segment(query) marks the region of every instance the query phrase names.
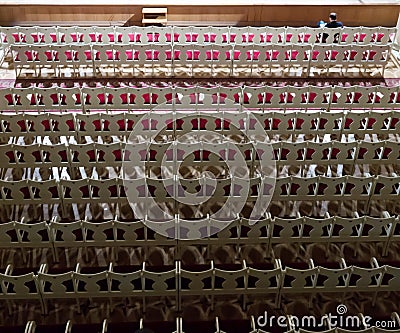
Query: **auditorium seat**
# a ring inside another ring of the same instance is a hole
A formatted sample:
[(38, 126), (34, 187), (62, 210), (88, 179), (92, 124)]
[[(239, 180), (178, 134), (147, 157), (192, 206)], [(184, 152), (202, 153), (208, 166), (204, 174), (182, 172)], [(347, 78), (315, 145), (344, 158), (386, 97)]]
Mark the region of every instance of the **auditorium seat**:
[[(0, 332), (10, 329), (27, 333), (134, 332), (136, 328), (152, 328), (155, 333), (212, 332), (275, 332), (277, 327), (258, 327), (259, 315), (285, 316), (286, 332), (310, 333), (315, 327), (295, 327), (293, 316), (338, 314), (338, 305), (345, 305), (350, 315), (398, 318), (400, 181), (399, 118), (400, 89), (397, 80), (384, 80), (393, 63), (391, 55), (396, 29), (381, 27), (345, 27), (341, 29), (290, 27), (167, 26), (161, 27), (81, 27), (0, 27), (0, 40), (5, 53), (4, 62), (17, 76), (15, 84), (0, 89), (0, 309)], [(256, 224), (251, 218), (259, 194), (272, 196)], [(317, 330), (331, 333), (350, 332), (325, 325)], [(198, 205), (187, 204), (191, 193), (205, 202)], [(214, 213), (232, 199), (221, 220)], [(356, 329), (373, 333), (385, 330), (365, 325)], [(272, 184), (266, 176), (267, 172), (277, 173)], [(263, 166), (264, 159), (274, 163)], [(153, 230), (156, 221), (160, 230)]]

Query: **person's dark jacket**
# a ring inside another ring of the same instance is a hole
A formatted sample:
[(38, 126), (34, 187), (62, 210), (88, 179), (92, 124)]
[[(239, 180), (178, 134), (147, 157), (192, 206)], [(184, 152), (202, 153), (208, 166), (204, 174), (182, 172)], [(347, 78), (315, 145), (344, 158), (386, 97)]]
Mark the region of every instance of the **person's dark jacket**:
[(343, 26), (342, 22), (334, 21), (330, 22), (328, 22), (325, 26), (325, 27), (330, 28), (338, 28), (343, 27)]

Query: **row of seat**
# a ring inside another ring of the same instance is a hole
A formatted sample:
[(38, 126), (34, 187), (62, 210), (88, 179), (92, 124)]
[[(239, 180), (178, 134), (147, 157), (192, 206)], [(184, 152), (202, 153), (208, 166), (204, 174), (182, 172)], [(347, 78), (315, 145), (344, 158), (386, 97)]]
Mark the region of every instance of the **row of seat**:
[[(146, 166), (147, 168), (156, 167), (161, 165), (175, 174), (181, 162), (190, 162), (190, 167), (223, 166), (243, 155), (243, 163), (251, 170), (256, 170), (259, 159), (268, 158), (276, 158), (272, 164), (278, 167), (295, 165), (299, 167), (315, 165), (327, 165), (334, 166), (345, 165), (349, 166), (362, 165), (389, 165), (396, 166), (400, 165), (400, 142), (385, 140), (372, 142), (368, 141), (358, 141), (342, 142), (333, 140), (328, 142), (317, 142), (309, 141), (295, 142), (281, 141), (270, 143), (261, 142), (235, 143), (229, 142), (211, 143), (193, 142), (189, 143), (179, 142), (154, 143), (146, 142), (135, 144), (135, 149), (125, 148), (125, 143), (117, 142), (108, 144), (104, 143), (68, 144), (55, 144), (49, 145), (36, 143), (28, 145), (14, 144), (6, 144), (0, 145), (0, 152), (1, 168), (3, 172), (9, 168), (42, 168), (105, 167), (111, 167), (120, 170), (124, 161), (134, 163), (139, 168)], [(165, 161), (161, 164), (164, 157)]]
[(368, 43), (387, 44), (393, 42), (396, 32), (396, 27), (348, 27), (337, 29), (302, 27), (224, 27), (216, 26), (202, 27), (198, 26), (180, 27), (176, 26), (160, 27), (141, 27), (137, 26), (125, 27), (114, 26), (104, 27), (81, 27), (77, 26), (71, 27), (42, 27), (38, 26), (32, 27), (0, 27), (0, 41), (4, 44), (39, 44), (72, 43), (162, 43), (198, 43), (202, 44), (213, 43), (305, 43), (311, 44), (321, 42), (335, 42), (364, 44)]
[[(362, 245), (368, 243), (382, 242), (382, 255), (386, 255), (391, 247), (400, 241), (400, 221), (399, 216), (390, 216), (388, 212), (383, 212), (381, 217), (361, 216), (357, 214), (352, 218), (345, 218), (336, 216), (321, 218), (311, 218), (306, 216), (294, 218), (281, 218), (268, 216), (253, 224), (251, 220), (244, 218), (238, 218), (227, 221), (225, 228), (215, 235), (196, 239), (191, 241), (191, 246), (203, 246), (207, 247), (229, 245), (237, 247), (251, 246), (255, 248), (260, 245), (266, 246), (268, 256), (273, 246), (280, 244), (294, 245), (319, 244), (327, 247), (331, 244), (337, 243)], [(49, 222), (26, 223), (23, 221), (13, 221), (0, 224), (0, 248), (29, 249), (51, 249), (55, 262), (59, 261), (58, 248), (93, 248), (109, 247), (113, 248), (126, 247), (140, 247), (148, 250), (166, 246), (175, 248), (175, 254), (174, 259), (178, 259), (187, 245), (186, 241), (177, 240), (160, 235), (155, 235), (152, 229), (153, 221), (147, 220), (131, 222), (123, 222), (116, 220), (110, 220), (99, 223), (85, 220), (65, 222), (58, 222), (56, 217)], [(209, 225), (218, 225), (218, 221), (209, 217), (188, 222), (182, 221), (176, 215), (174, 223), (179, 224), (197, 223), (204, 226)], [(195, 258), (196, 262), (202, 258)]]
[(255, 201), (260, 197), (270, 197), (274, 200), (285, 201), (341, 201), (354, 200), (370, 202), (371, 200), (392, 201), (396, 202), (400, 194), (400, 176), (396, 175), (390, 176), (373, 176), (366, 174), (360, 177), (347, 175), (339, 177), (316, 176), (304, 178), (295, 176), (282, 177), (275, 179), (265, 176), (259, 176), (251, 178), (243, 178), (231, 177), (220, 179), (216, 179), (205, 176), (198, 179), (189, 179), (173, 177), (165, 179), (149, 178), (145, 177), (134, 179), (113, 178), (109, 179), (97, 179), (89, 178), (76, 180), (56, 179), (41, 181), (28, 179), (17, 181), (0, 180), (0, 192), (2, 205), (58, 204), (89, 203), (117, 203), (128, 197), (131, 203), (141, 203), (140, 209), (145, 211), (142, 216), (150, 214), (155, 202), (162, 203), (168, 203), (178, 199), (184, 199), (195, 193), (198, 198), (211, 198), (224, 202), (230, 197), (229, 203), (241, 204), (244, 198), (251, 202)]
[(255, 110), (283, 109), (324, 109), (328, 111), (335, 109), (383, 109), (390, 110), (397, 109), (400, 102), (400, 86), (394, 86), (390, 87), (381, 85), (361, 86), (315, 86), (311, 85), (303, 86), (236, 86), (221, 86), (215, 85), (209, 86), (193, 85), (180, 87), (167, 84), (163, 87), (103, 87), (63, 88), (59, 87), (43, 88), (32, 87), (26, 88), (6, 88), (0, 89), (0, 111), (50, 111), (77, 110), (85, 112), (97, 110), (147, 110), (151, 109), (162, 110), (189, 110), (198, 111), (212, 109), (219, 111), (229, 110), (231, 108)]
[[(347, 328), (332, 326), (331, 320), (335, 323), (336, 319), (332, 320), (327, 318), (320, 326), (318, 322), (313, 326), (319, 325), (317, 331), (315, 327), (303, 328), (313, 321), (307, 316), (299, 323), (299, 318), (292, 316), (271, 316), (278, 319), (283, 333), (311, 333), (315, 332), (328, 333), (356, 333), (361, 331), (365, 333), (398, 333), (400, 330), (396, 329), (400, 324), (400, 318), (397, 312), (393, 312), (390, 318), (373, 325), (369, 323), (365, 324), (368, 321), (364, 315), (352, 316), (353, 330)], [(134, 328), (143, 329), (151, 329), (158, 333), (164, 332), (183, 333), (188, 331), (191, 332), (196, 326), (198, 330), (199, 323), (192, 324), (182, 322), (182, 317), (177, 317), (175, 323), (165, 322), (154, 325), (150, 323), (145, 323), (142, 318), (139, 322), (132, 323), (118, 324), (106, 319), (101, 323), (94, 325), (73, 325), (71, 320), (68, 320), (67, 324), (56, 327), (52, 327), (56, 333), (71, 333), (73, 327), (75, 332), (85, 332), (112, 333), (121, 331), (120, 325), (124, 328), (126, 332), (135, 332)], [(242, 333), (268, 333), (258, 326), (260, 322), (262, 326), (266, 320), (263, 313), (260, 321), (257, 317), (251, 316), (250, 322), (245, 324), (235, 319), (236, 330), (240, 327)], [(237, 332), (231, 326), (227, 329), (217, 315), (215, 318), (215, 323), (203, 323), (200, 328), (205, 333), (230, 333)], [(35, 321), (28, 321), (22, 331), (26, 333), (38, 333), (47, 332), (47, 327), (43, 326), (37, 325)], [(166, 328), (167, 324), (174, 328)], [(242, 326), (248, 327), (246, 331)], [(3, 333), (8, 333), (7, 328)], [(270, 329), (268, 325), (267, 326), (266, 330)]]
[(382, 69), (382, 76), (390, 57), (391, 45), (362, 44), (364, 45), (344, 44), (211, 44), (109, 44), (20, 45), (11, 45), (14, 67), (18, 76), (23, 70), (32, 69), (35, 76), (43, 75), (41, 69), (49, 69), (49, 75), (60, 76), (66, 75), (65, 69), (69, 69), (68, 75), (82, 75), (82, 70), (86, 70), (86, 75), (95, 76), (100, 73), (114, 76), (122, 71), (135, 76), (145, 75), (169, 77), (179, 75), (194, 77), (201, 75), (215, 76), (225, 72), (231, 76), (258, 76), (262, 74), (271, 73), (273, 67), (284, 68), (298, 67), (303, 72), (309, 74), (313, 67), (331, 68), (338, 66), (343, 70), (353, 66), (365, 70), (369, 67)]
[(379, 293), (380, 292), (397, 291), (400, 275), (400, 268), (388, 265), (379, 265), (376, 259), (372, 258), (370, 267), (347, 266), (344, 259), (334, 268), (315, 266), (311, 260), (308, 268), (300, 268), (283, 267), (279, 260), (275, 260), (275, 266), (268, 269), (248, 267), (245, 260), (241, 267), (215, 267), (212, 261), (209, 266), (200, 265), (189, 268), (182, 268), (180, 262), (176, 262), (175, 267), (164, 267), (164, 270), (153, 270), (143, 263), (142, 267), (127, 269), (122, 272), (115, 271), (111, 264), (108, 269), (95, 273), (81, 273), (79, 264), (74, 270), (65, 269), (62, 273), (48, 273), (48, 266), (44, 264), (39, 269), (37, 273), (33, 272), (21, 275), (12, 275), (12, 266), (8, 266), (5, 273), (0, 273), (1, 290), (0, 297), (10, 305), (10, 301), (21, 300), (35, 300), (41, 303), (43, 313), (47, 313), (48, 302), (55, 299), (78, 299), (98, 298), (103, 299), (139, 297), (148, 298), (159, 296), (175, 298), (177, 310), (179, 311), (184, 298), (207, 295), (214, 298), (218, 295), (259, 295), (274, 294), (278, 304), (282, 296), (288, 294), (367, 292)]
[(101, 138), (109, 143), (111, 138), (115, 141), (122, 141), (126, 142), (130, 134), (142, 135), (145, 141), (156, 136), (163, 136), (175, 139), (189, 133), (193, 135), (208, 131), (226, 136), (242, 134), (247, 136), (248, 140), (253, 140), (256, 135), (266, 141), (279, 139), (286, 140), (291, 136), (296, 139), (305, 134), (308, 138), (322, 138), (326, 135), (335, 136), (340, 140), (342, 136), (354, 135), (357, 139), (362, 139), (367, 135), (376, 135), (382, 139), (396, 138), (400, 131), (400, 111), (384, 111), (380, 110), (364, 111), (357, 110), (347, 111), (300, 111), (267, 111), (262, 113), (254, 112), (182, 112), (144, 113), (136, 112), (114, 113), (93, 113), (87, 114), (75, 113), (42, 113), (38, 114), (22, 113), (0, 113), (0, 137), (3, 144), (9, 142), (17, 142), (17, 138), (23, 138), (27, 143), (47, 137), (55, 143), (60, 142), (62, 138), (75, 138), (76, 142), (81, 143), (83, 137), (90, 137), (92, 141), (97, 141)]

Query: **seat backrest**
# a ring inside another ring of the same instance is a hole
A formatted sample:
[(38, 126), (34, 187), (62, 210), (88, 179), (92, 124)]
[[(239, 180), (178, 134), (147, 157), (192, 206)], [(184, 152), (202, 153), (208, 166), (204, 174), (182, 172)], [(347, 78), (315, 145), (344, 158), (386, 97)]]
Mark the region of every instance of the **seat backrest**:
[(266, 28), (265, 26), (266, 31), (265, 36), (265, 40), (261, 42), (263, 43), (285, 43), (286, 41), (286, 28), (284, 27), (271, 27), (267, 26)]
[(186, 43), (196, 43), (198, 38), (198, 34), (194, 31), (195, 27), (191, 26), (185, 27), (174, 26), (172, 31), (173, 37), (173, 43), (185, 44)]
[(300, 43), (305, 43), (305, 39), (306, 27), (286, 27), (286, 34), (285, 43), (295, 44)]
[(392, 43), (395, 41), (395, 37), (397, 30), (397, 28), (393, 27), (379, 27), (379, 29), (377, 33), (378, 35), (376, 39), (373, 41), (376, 43), (381, 43), (383, 44)]
[(230, 27), (229, 30), (229, 35), (228, 42), (230, 43), (239, 44), (244, 43), (248, 44), (253, 42), (255, 37), (254, 32), (252, 33), (248, 32), (250, 27)]
[(80, 27), (76, 26), (72, 26), (70, 27), (58, 27), (57, 29), (58, 39), (58, 43), (61, 44), (86, 43), (90, 43), (91, 39), (89, 35), (89, 28)]

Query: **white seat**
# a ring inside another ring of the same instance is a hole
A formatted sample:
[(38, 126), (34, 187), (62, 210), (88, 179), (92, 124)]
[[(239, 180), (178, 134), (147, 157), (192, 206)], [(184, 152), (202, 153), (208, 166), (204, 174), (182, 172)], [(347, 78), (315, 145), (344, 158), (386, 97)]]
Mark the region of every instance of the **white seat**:
[[(320, 112), (313, 110), (307, 110), (307, 112), (297, 112), (296, 121), (294, 125), (294, 132), (297, 137), (302, 136), (300, 135), (305, 135), (305, 138), (309, 139), (311, 137), (317, 137), (319, 133), (318, 129), (320, 124)], [(303, 106), (307, 107), (307, 103)]]
[(74, 26), (72, 27), (57, 27), (58, 41), (59, 44), (63, 44), (84, 43), (90, 43), (91, 39), (89, 35), (88, 34), (88, 29), (87, 29), (80, 27)]
[(286, 104), (286, 108), (301, 109), (306, 109), (307, 107), (309, 94), (309, 90), (310, 88), (308, 86), (304, 87), (287, 86), (286, 91), (286, 96), (285, 100)]
[(202, 52), (199, 50), (199, 46), (195, 47), (191, 44), (183, 43), (174, 44), (173, 53), (173, 74), (175, 75), (180, 74), (181, 71), (184, 70), (186, 75), (193, 76), (193, 68), (196, 63), (198, 63), (198, 59)]
[[(103, 128), (103, 124), (100, 113), (96, 113), (84, 114), (79, 113), (75, 115), (76, 119), (78, 133), (83, 137), (88, 136), (94, 139), (99, 136), (101, 136)], [(92, 96), (96, 98), (98, 96)], [(88, 96), (85, 97), (88, 98)], [(95, 103), (95, 101), (92, 102)]]
[(94, 58), (92, 48), (89, 44), (67, 44), (65, 45), (57, 46), (56, 51), (58, 52), (59, 66), (59, 74), (63, 70), (68, 67), (72, 67), (73, 72), (74, 74), (81, 73), (85, 68), (88, 74), (93, 75), (95, 72), (94, 62), (93, 64)]
[(254, 111), (252, 110), (262, 111), (264, 110), (265, 92), (262, 88), (261, 86), (257, 87), (254, 87), (245, 85), (243, 88), (243, 92), (242, 101), (243, 107), (249, 110)]
[(284, 112), (280, 111), (274, 111), (273, 114), (271, 127), (272, 130), (281, 136), (285, 136), (289, 137), (294, 134), (294, 132), (296, 124), (296, 120), (297, 112), (289, 111)]
[(377, 46), (373, 44), (369, 44), (364, 47), (363, 52), (363, 63), (364, 67), (382, 68), (382, 74), (383, 76), (387, 64), (390, 58), (390, 53), (391, 53), (389, 45), (381, 45)]
[(285, 43), (286, 41), (286, 28), (284, 27), (269, 27), (269, 26), (265, 28), (266, 30), (264, 37), (265, 39), (261, 41), (263, 42), (261, 43)]
[(316, 288), (317, 280), (319, 270), (318, 267), (315, 267), (307, 269), (300, 269), (302, 270), (286, 267), (283, 272), (284, 274), (283, 279), (286, 280), (288, 277), (291, 278), (291, 282), (285, 280), (282, 287), (282, 291), (285, 295), (286, 292), (291, 293), (301, 293), (308, 292)]
[(397, 142), (389, 141), (385, 141), (384, 144), (384, 148), (382, 153), (381, 160), (386, 162), (384, 163), (386, 163), (394, 165), (398, 165), (400, 157), (400, 148)]
[[(60, 108), (62, 110), (83, 110), (84, 103), (84, 99), (79, 88), (75, 87), (71, 88), (63, 88), (59, 87), (56, 89), (59, 100)], [(53, 113), (52, 116), (55, 117), (72, 118), (72, 114), (63, 114), (58, 115)]]
[[(248, 30), (252, 28), (253, 27), (230, 27), (229, 30), (229, 35), (228, 42), (231, 43), (237, 44), (246, 43), (253, 43), (255, 37), (257, 38), (256, 34), (254, 33), (256, 29), (251, 32)], [(260, 41), (255, 41), (258, 42)]]
[(330, 162), (333, 164), (341, 164), (354, 165), (354, 160), (356, 159), (357, 155), (357, 146), (358, 148), (357, 142), (353, 141), (354, 142), (346, 142), (332, 141), (332, 146), (330, 151), (329, 160), (332, 161), (337, 162), (335, 163)]
[(20, 44), (24, 43), (25, 38), (23, 32), (19, 31), (24, 28), (23, 27), (15, 26), (11, 27), (1, 27), (1, 39), (2, 43), (4, 43), (8, 45), (15, 44)]
[[(233, 43), (234, 38), (230, 36), (230, 28), (228, 27), (208, 27), (210, 31), (203, 33), (203, 38), (205, 43), (213, 43), (218, 44), (229, 43)], [(201, 38), (200, 41), (201, 43)]]
[(3, 204), (8, 205), (23, 205), (27, 203), (30, 199), (28, 180), (24, 180), (14, 181), (0, 181), (1, 187), (0, 192)]
[[(82, 87), (81, 92), (84, 104), (84, 110), (87, 112), (106, 109), (107, 110), (109, 106), (110, 98), (106, 92), (106, 88), (100, 88)], [(84, 115), (88, 117), (95, 115)], [(80, 120), (79, 116), (77, 119)], [(112, 105), (112, 101), (110, 104)]]
[[(396, 267), (388, 265), (385, 265), (385, 275), (380, 287), (381, 290), (396, 290), (396, 289), (400, 282), (399, 277), (400, 270)], [(386, 281), (385, 279), (386, 276)]]
[(110, 205), (113, 203), (119, 203), (119, 192), (120, 178), (111, 178), (109, 179), (90, 179), (90, 195), (92, 201), (96, 201), (100, 203), (106, 203)]
[(377, 107), (384, 109), (386, 109), (393, 110), (393, 109), (397, 102), (399, 94), (398, 93), (399, 87), (396, 86), (392, 87), (379, 86), (377, 89), (376, 95), (377, 95), (374, 101)]
[(236, 44), (234, 47), (232, 54), (232, 75), (240, 75), (240, 70), (243, 72), (244, 69), (247, 74), (250, 68), (250, 75), (252, 75), (253, 66), (253, 58), (258, 57), (259, 57), (259, 53), (258, 55), (255, 54), (253, 49), (250, 48), (248, 44)]
[(115, 29), (115, 43), (120, 43), (125, 44), (134, 43), (138, 41), (140, 41), (140, 36), (136, 31), (135, 27), (127, 27), (117, 26), (113, 29)]
[[(134, 69), (138, 59), (138, 51), (134, 44), (117, 44), (113, 44), (112, 47), (113, 57), (114, 73), (118, 71), (118, 74), (124, 75), (126, 69), (130, 73), (134, 74)], [(120, 27), (115, 27), (116, 30)]]
[(342, 43), (348, 43), (346, 44), (353, 43), (360, 43), (362, 44), (366, 42), (366, 34), (363, 34), (362, 31), (363, 27), (343, 27), (345, 28), (340, 28), (341, 35), (339, 41)]
[(356, 85), (355, 87), (354, 85), (354, 94), (352, 108), (368, 110), (369, 109), (371, 109), (375, 102), (377, 86), (370, 87), (360, 86)]
[(368, 200), (372, 194), (372, 189), (373, 185), (374, 177), (370, 176), (362, 177), (350, 176), (346, 176), (346, 182), (343, 194), (345, 199), (346, 198), (359, 201)]
[(114, 43), (118, 42), (118, 38), (115, 32), (115, 27), (113, 26), (109, 27), (105, 27), (93, 26), (89, 32), (88, 33), (90, 40), (93, 43), (103, 43), (107, 44)]
[(297, 165), (304, 166), (305, 162), (307, 141), (295, 143), (284, 141), (281, 142), (279, 157), (276, 162), (278, 166), (285, 166), (283, 165), (292, 166)]
[(71, 271), (69, 272), (56, 274), (52, 274), (41, 272), (38, 273), (38, 281), (40, 288), (41, 293), (45, 299), (70, 298), (76, 297), (74, 287), (73, 274), (75, 274)]
[[(382, 39), (384, 38), (386, 34), (382, 31), (380, 35), (379, 31), (381, 27), (366, 27), (362, 26), (356, 37), (356, 42), (359, 44), (364, 43), (362, 44), (377, 43), (381, 43)], [(386, 44), (389, 40), (389, 38), (388, 38)]]
[(215, 294), (236, 294), (244, 290), (245, 286), (245, 279), (247, 268), (244, 268), (233, 271), (228, 271), (217, 268), (215, 268), (213, 272), (214, 278), (215, 279), (214, 284), (214, 290), (213, 290)]
[[(271, 237), (274, 238), (289, 239), (294, 242), (299, 240), (301, 237), (302, 226), (303, 222), (302, 218), (287, 219), (276, 217), (272, 220), (271, 227)], [(277, 237), (273, 237), (274, 234)], [(270, 240), (273, 241), (273, 239)]]
[(70, 168), (69, 150), (65, 144), (55, 144), (53, 145), (40, 145), (41, 153), (42, 159), (41, 157), (42, 163), (41, 168), (46, 167), (55, 167), (59, 168), (64, 167)]
[(265, 27), (256, 27), (248, 26), (246, 27), (240, 28), (236, 28), (237, 30), (232, 30), (235, 27), (231, 27), (231, 33), (231, 34), (235, 33), (236, 34), (235, 38), (235, 42), (238, 43), (254, 43), (258, 44), (262, 42), (264, 40), (265, 32)]
[(143, 27), (144, 31), (143, 35), (145, 35), (145, 42), (150, 43), (158, 43), (162, 44), (169, 43), (173, 43), (174, 41), (173, 31), (172, 27), (159, 27), (153, 26), (151, 27)]
[(107, 271), (91, 274), (86, 274), (77, 272), (73, 272), (74, 288), (74, 292), (76, 296), (80, 298), (99, 297), (104, 297), (109, 294), (108, 289), (108, 285), (107, 281), (108, 273)]
[(196, 43), (203, 44), (212, 42), (211, 41), (211, 39), (210, 39), (212, 31), (212, 27), (207, 26), (209, 27), (194, 26), (193, 29), (193, 35), (196, 36)]
[(71, 203), (71, 204), (80, 202), (81, 203), (89, 203), (91, 199), (90, 196), (89, 179), (87, 178), (85, 179), (75, 180), (71, 180), (61, 179), (60, 181), (61, 189), (60, 187), (62, 201), (66, 204)]
[(16, 276), (0, 273), (0, 281), (1, 291), (0, 298), (4, 300), (13, 300), (17, 299), (30, 300), (39, 300), (40, 298), (38, 287), (34, 280), (34, 273), (33, 272), (22, 275)]
[(313, 108), (319, 110), (317, 109), (329, 110), (331, 105), (333, 88), (328, 86), (324, 86), (320, 87), (316, 86), (311, 86), (309, 87), (308, 108)]
[(305, 41), (305, 33), (307, 28), (305, 27), (286, 27), (286, 36), (285, 43), (294, 43), (292, 44), (299, 43), (304, 43)]
[(135, 272), (125, 273), (119, 273), (111, 271), (108, 272), (108, 280), (109, 278), (111, 288), (110, 289), (111, 294), (118, 296), (118, 295), (122, 296), (127, 295), (135, 295), (135, 294), (139, 295), (143, 294), (144, 285), (142, 285), (142, 270), (139, 270)]
[(383, 212), (382, 217), (378, 218), (371, 217), (369, 216), (365, 216), (364, 225), (364, 230), (368, 230), (368, 235), (362, 238), (368, 239), (368, 241), (382, 241), (388, 244), (391, 233), (394, 231), (396, 221), (394, 216), (390, 216), (388, 212)]
[(27, 224), (18, 222), (17, 221), (14, 225), (18, 240), (18, 247), (37, 248), (51, 246), (51, 242), (48, 232), (49, 230), (46, 222), (32, 223)]
[[(8, 104), (11, 108), (11, 109), (15, 111), (19, 111), (36, 110), (37, 108), (36, 100), (34, 94), (34, 88), (9, 88), (4, 90), (7, 94), (6, 96), (8, 100)], [(9, 115), (12, 117), (14, 115)]]
[(116, 142), (109, 144), (98, 144), (100, 143), (95, 144), (96, 150), (96, 166), (113, 167), (118, 169), (122, 166), (123, 156), (123, 148), (120, 142)]
[(396, 199), (400, 193), (400, 177), (394, 174), (391, 178), (390, 176), (378, 175), (375, 180), (374, 189), (372, 196), (372, 200), (378, 200), (391, 201)]
[(106, 44), (100, 43), (102, 44), (92, 44), (92, 54), (94, 71), (95, 73), (99, 72), (101, 74), (106, 75), (110, 73), (112, 68), (114, 74), (116, 70), (115, 65), (115, 60), (117, 60), (119, 56), (115, 50), (113, 44)]
[(75, 144), (71, 144), (69, 145), (69, 149), (71, 156), (70, 162), (72, 166), (90, 168), (94, 168), (96, 163), (96, 152), (95, 147), (92, 143), (89, 143), (85, 144), (80, 144), (82, 145)]
[(50, 225), (51, 234), (51, 238), (53, 243), (55, 247), (77, 247), (83, 245), (83, 234), (82, 221), (74, 221), (65, 223), (61, 223), (56, 221), (52, 221)]
[(325, 27), (319, 29), (322, 33), (322, 37), (320, 42), (328, 44), (336, 43), (340, 42), (345, 43), (350, 43), (353, 41), (343, 39), (342, 36), (343, 32), (343, 28), (329, 28)]
[(324, 291), (325, 292), (340, 292), (341, 290), (345, 291), (348, 288), (351, 271), (351, 267), (340, 268), (336, 269), (330, 269), (323, 267), (319, 267), (319, 275), (326, 279), (322, 282), (317, 284), (316, 288)]
[(321, 43), (323, 39), (323, 36), (320, 28), (313, 28), (305, 27), (305, 32), (304, 30), (303, 35), (300, 35), (301, 38), (304, 43), (308, 43), (312, 45), (314, 44)]
[(250, 53), (250, 54), (252, 61), (252, 68), (251, 74), (252, 76), (254, 72), (257, 76), (261, 76), (268, 68), (268, 72), (270, 72), (270, 68), (272, 63), (271, 49), (271, 45), (268, 43), (264, 43), (260, 42), (259, 44), (253, 44), (252, 47), (252, 53)]
[(318, 44), (313, 46), (312, 51), (312, 56), (310, 60), (309, 66), (310, 66), (308, 73), (309, 75), (312, 67), (323, 68), (328, 68), (329, 64), (329, 58), (327, 58), (327, 54), (329, 51), (329, 47), (325, 45), (322, 45)]
[[(144, 97), (149, 96), (149, 88), (135, 88), (131, 87), (133, 88), (126, 89), (126, 97), (123, 97), (127, 99), (126, 100), (127, 105), (123, 108), (125, 109), (126, 107), (129, 111), (134, 110), (145, 110), (148, 108), (148, 104), (151, 102)], [(135, 117), (140, 118), (144, 115), (142, 114), (136, 113), (132, 114), (130, 113), (126, 113), (126, 115), (130, 117), (129, 123), (127, 129), (131, 129), (134, 124), (136, 124), (137, 123), (131, 124), (130, 120)]]
[(29, 184), (30, 200), (32, 203), (52, 205), (60, 203), (60, 194), (58, 184), (55, 179), (51, 179), (44, 181), (39, 181), (29, 180), (28, 183)]
[(351, 280), (350, 287), (354, 286), (356, 290), (371, 291), (377, 291), (379, 290), (382, 278), (385, 271), (385, 266), (380, 267), (366, 268), (356, 267), (352, 267), (352, 277), (358, 277), (356, 281)]
[(346, 218), (342, 218), (337, 216), (338, 217), (334, 217), (333, 231), (332, 236), (332, 241), (336, 241), (337, 238), (344, 242), (354, 243), (361, 242), (362, 238), (361, 238), (363, 231), (364, 221), (364, 217), (355, 217), (351, 219)]
[(390, 27), (379, 27), (379, 28), (376, 39), (372, 40), (376, 43), (383, 43), (381, 44), (391, 43), (395, 40), (394, 39), (396, 32), (396, 28)]
[(11, 46), (11, 50), (13, 58), (15, 72), (18, 78), (24, 68), (33, 69), (36, 73), (36, 66), (35, 62), (37, 55), (33, 50), (32, 52), (32, 46), (30, 45), (22, 45), (16, 44)]
[(196, 43), (198, 38), (198, 34), (196, 34), (195, 29), (196, 28), (192, 26), (184, 27), (174, 26), (173, 29), (173, 42), (182, 44), (189, 43)]
[(280, 291), (282, 287), (283, 283), (283, 273), (281, 268), (279, 267), (273, 269), (265, 270), (261, 270), (250, 267), (248, 269), (248, 277), (253, 279), (248, 281), (254, 281), (249, 284), (248, 287), (249, 294), (255, 294), (253, 295), (262, 294), (266, 294), (271, 293), (276, 295), (275, 300), (276, 305), (279, 306)]
[(232, 45), (214, 44), (213, 44), (211, 50), (211, 55), (210, 53), (211, 58), (212, 68), (211, 76), (215, 75), (216, 71), (216, 69), (219, 73), (221, 69), (225, 67), (229, 69), (229, 73), (231, 73), (231, 71), (234, 55), (234, 48)]
[(173, 97), (174, 91), (172, 87), (171, 86), (167, 86), (167, 87), (158, 88), (154, 87), (150, 87), (150, 98), (151, 108), (153, 109), (160, 110), (160, 111), (164, 109), (167, 111), (171, 111), (173, 107), (174, 103), (174, 99)]
[(376, 165), (381, 164), (381, 160), (383, 152), (384, 143), (382, 142), (371, 142), (361, 141), (359, 144), (357, 151), (358, 151), (357, 158), (355, 162), (356, 164), (367, 165)]
[[(115, 136), (122, 139), (128, 134), (130, 133), (126, 131), (125, 116), (125, 112), (116, 112), (110, 113), (102, 113), (101, 116), (103, 127), (102, 134), (106, 136)], [(118, 104), (117, 100), (121, 98), (122, 99), (123, 91), (120, 90), (116, 93), (114, 95), (115, 104)], [(117, 95), (119, 92), (122, 95)], [(121, 104), (121, 111), (123, 108)], [(125, 96), (126, 98), (126, 93)]]
[(168, 271), (160, 272), (154, 272), (150, 270), (146, 269), (145, 264), (142, 273), (142, 277), (146, 296), (175, 296), (176, 294), (175, 290), (176, 290), (178, 282), (177, 278), (176, 269), (172, 269)]
[(180, 279), (182, 280), (180, 283), (182, 296), (197, 296), (202, 294), (206, 291), (209, 293), (211, 293), (213, 289), (213, 280), (209, 281), (210, 277), (212, 280), (212, 273), (214, 269), (213, 262), (210, 268), (198, 272), (194, 271), (190, 271), (182, 268), (179, 270), (180, 274)]

